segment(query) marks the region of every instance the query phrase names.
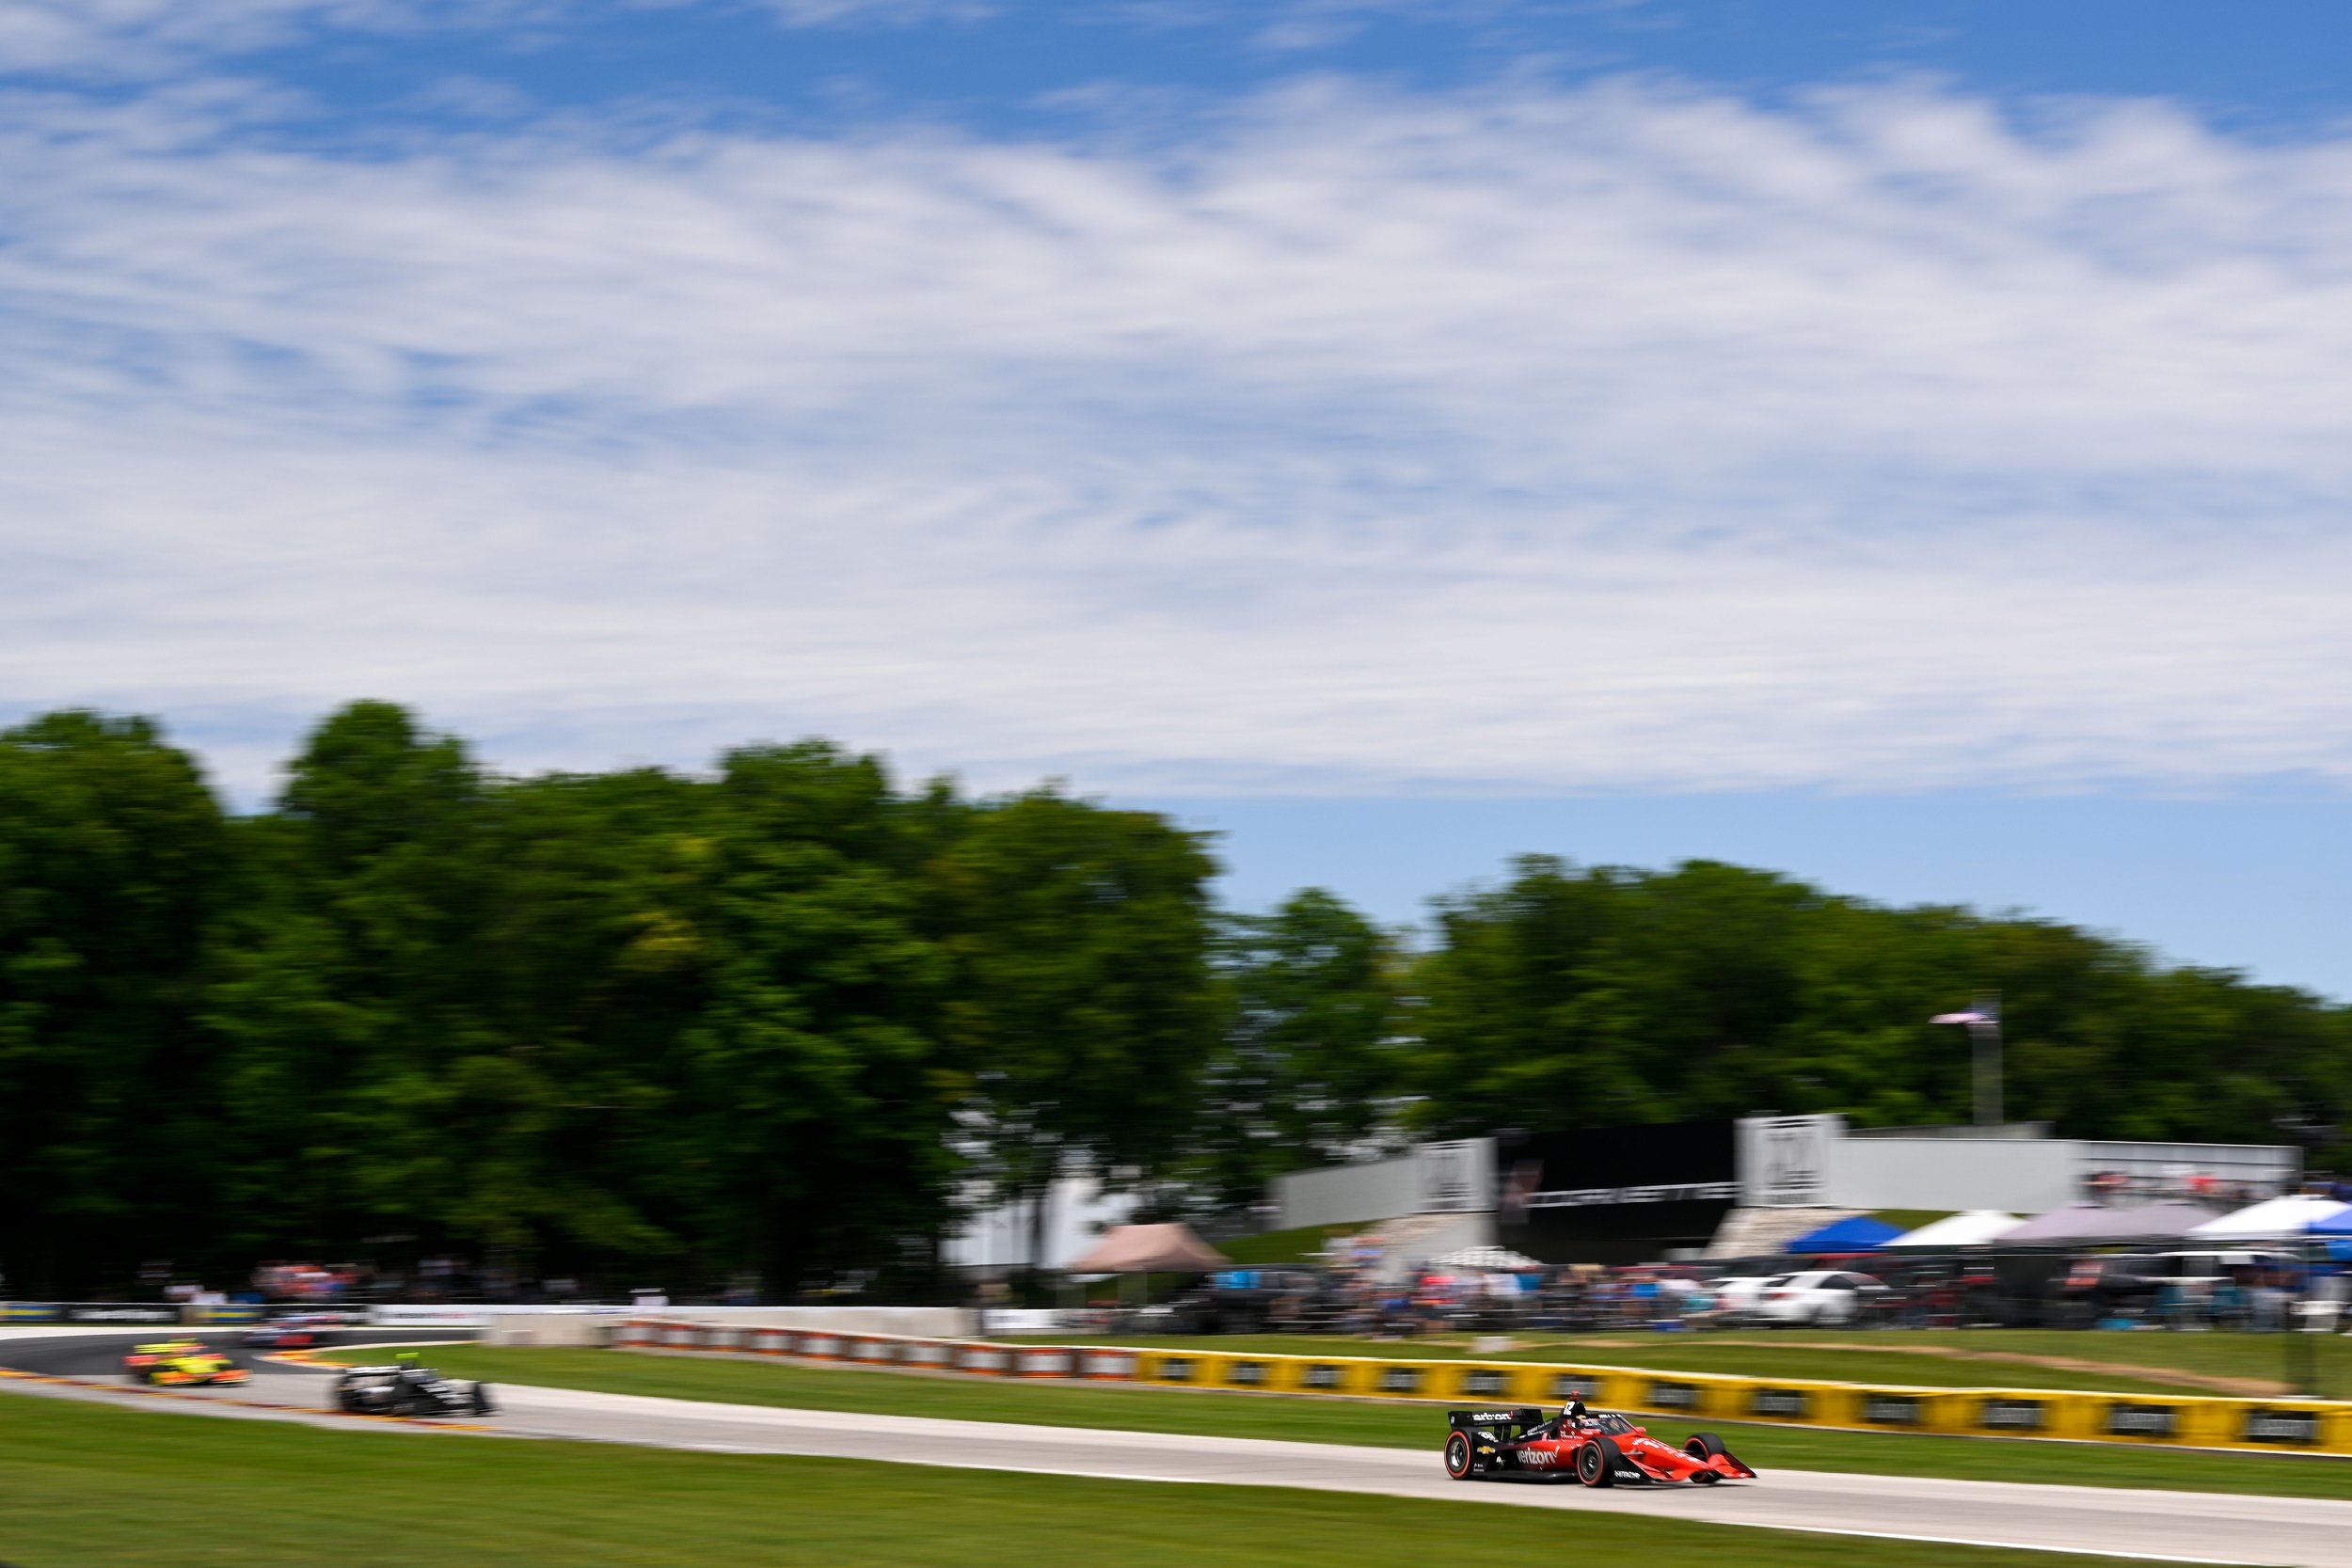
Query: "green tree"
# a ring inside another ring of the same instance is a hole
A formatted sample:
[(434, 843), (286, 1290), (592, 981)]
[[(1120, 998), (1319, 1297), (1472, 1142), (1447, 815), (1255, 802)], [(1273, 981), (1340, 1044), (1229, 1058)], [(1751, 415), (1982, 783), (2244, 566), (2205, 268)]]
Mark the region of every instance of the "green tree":
[(485, 1185), (482, 1104), (534, 1092), (485, 1014), (489, 959), (479, 942), (491, 878), (485, 783), (459, 740), (424, 732), (402, 707), (361, 701), (325, 720), (294, 761), (277, 814), (241, 836), (248, 857), (246, 896), (224, 938), (207, 1017), (226, 1043), (226, 1076), (237, 1091), (230, 1130), (249, 1161), (236, 1179), (282, 1243), (339, 1252), (373, 1234), (408, 1235), (421, 1249), (470, 1241), (508, 1246), (522, 1239), (516, 1226), (482, 1224), (484, 1209), (504, 1206)]
[(1341, 1161), (1375, 1136), (1401, 1088), (1397, 953), (1387, 937), (1370, 922), (1327, 891), (1300, 891), (1269, 915), (1228, 917), (1215, 947), (1219, 1013), (1219, 1042), (1206, 1072), (1197, 1148), (1200, 1180), (1219, 1208), (1256, 1201), (1271, 1178), (1300, 1168)]
[(958, 933), (959, 986), (978, 1104), (965, 1134), (998, 1196), (1029, 1205), (1041, 1242), (1052, 1184), (1064, 1174), (1090, 1173), (1111, 1185), (1136, 1184), (1171, 1169), (1196, 1122), (1199, 1081), (1215, 1043), (1216, 1002), (1209, 969), (1212, 861), (1202, 838), (1149, 813), (1114, 811), (1042, 789), (977, 810), (936, 873)]
[(219, 1101), (201, 1035), (191, 1024), (207, 925), (222, 893), (229, 847), (222, 815), (195, 765), (151, 721), (75, 711), (48, 715), (0, 735), (0, 1262), (16, 1291), (43, 1294), (122, 1276), (138, 1259), (160, 1252), (186, 1257), (215, 1166), (210, 1118)]
[(736, 751), (725, 759), (710, 853), (707, 1006), (684, 1037), (689, 1065), (677, 1129), (692, 1145), (681, 1152), (701, 1225), (735, 1264), (757, 1268), (772, 1291), (790, 1291), (823, 1271), (904, 1264), (927, 1255), (950, 1211), (949, 1119), (964, 1097), (965, 1082), (941, 1056), (938, 1026), (951, 971), (946, 950), (928, 932), (920, 867), (927, 842), (922, 818), (895, 795), (880, 760), (807, 743)]

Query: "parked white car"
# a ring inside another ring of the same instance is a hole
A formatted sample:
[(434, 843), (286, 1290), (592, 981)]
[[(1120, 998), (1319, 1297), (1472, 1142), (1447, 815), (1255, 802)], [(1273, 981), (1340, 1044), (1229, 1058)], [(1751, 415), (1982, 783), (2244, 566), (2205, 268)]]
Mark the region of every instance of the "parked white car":
[(1761, 1291), (1754, 1314), (1763, 1322), (1787, 1326), (1843, 1324), (1856, 1321), (1870, 1301), (1887, 1289), (1882, 1282), (1867, 1275), (1836, 1271), (1806, 1271), (1785, 1275)]
[(1765, 1290), (1783, 1284), (1792, 1276), (1787, 1274), (1768, 1275), (1734, 1275), (1709, 1279), (1705, 1287), (1714, 1297), (1714, 1315), (1721, 1321), (1734, 1323), (1751, 1321), (1757, 1316), (1760, 1300)]

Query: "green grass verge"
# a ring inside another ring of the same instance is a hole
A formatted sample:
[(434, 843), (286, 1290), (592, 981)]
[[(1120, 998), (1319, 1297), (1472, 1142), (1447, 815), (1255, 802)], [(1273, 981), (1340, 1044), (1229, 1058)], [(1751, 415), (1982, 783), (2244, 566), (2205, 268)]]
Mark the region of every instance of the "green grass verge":
[[(936, 1376), (591, 1350), (448, 1346), (432, 1352), (436, 1364), (454, 1375), (617, 1393), (824, 1410), (863, 1410), (962, 1419), (1427, 1449), (1433, 1465), (1445, 1430), (1440, 1406)], [(1775, 1468), (2325, 1497), (2352, 1497), (2352, 1462), (2287, 1455), (2192, 1453), (2161, 1449), (1722, 1424), (1720, 1429), (1741, 1458), (1764, 1470)], [(1679, 1438), (1691, 1422), (1659, 1420), (1660, 1434)]]
[[(1037, 1342), (1123, 1345), (1275, 1354), (1566, 1362), (1760, 1376), (1948, 1386), (1994, 1386), (2136, 1393), (2282, 1395), (2287, 1391), (2289, 1351), (2312, 1353), (2323, 1392), (2339, 1397), (2352, 1391), (2352, 1336), (2298, 1336), (2292, 1348), (2282, 1334), (1979, 1330), (1759, 1330), (1664, 1334), (1631, 1330), (1583, 1336), (1540, 1335), (1512, 1339), (1506, 1352), (1475, 1352), (1470, 1335), (1410, 1340), (1279, 1335), (1122, 1338), (1041, 1337)], [(2211, 1378), (2245, 1384), (2243, 1388), (2218, 1386)]]
[[(1471, 1540), (1480, 1558), (1537, 1561), (1587, 1553), (1664, 1554), (1722, 1568), (1842, 1568), (1856, 1559), (1855, 1541), (1659, 1519), (1236, 1487), (1160, 1485), (780, 1457), (690, 1454), (595, 1445), (329, 1431), (0, 1395), (0, 1539), (12, 1568), (218, 1568), (228, 1564), (403, 1568), (441, 1563), (472, 1568), (761, 1568), (771, 1563), (886, 1568), (1114, 1562), (1132, 1568), (1216, 1563), (1239, 1568), (1382, 1568), (1453, 1560)], [(2089, 1568), (2094, 1560), (1889, 1541), (1869, 1544), (1867, 1560), (1886, 1568)]]

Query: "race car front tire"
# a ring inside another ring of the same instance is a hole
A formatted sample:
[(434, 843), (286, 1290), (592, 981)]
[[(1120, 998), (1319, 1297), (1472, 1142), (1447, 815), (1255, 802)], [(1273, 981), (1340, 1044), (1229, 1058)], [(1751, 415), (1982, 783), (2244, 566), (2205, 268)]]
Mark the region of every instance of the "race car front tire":
[(490, 1397), (490, 1386), (485, 1383), (477, 1383), (473, 1389), (473, 1407), (472, 1414), (478, 1417), (488, 1417), (497, 1414), (496, 1407)]
[(1684, 1445), (1684, 1451), (1703, 1461), (1724, 1456), (1727, 1450), (1719, 1436), (1713, 1433), (1702, 1432), (1692, 1436)]
[(1616, 1461), (1620, 1458), (1620, 1451), (1613, 1439), (1603, 1437), (1592, 1437), (1577, 1450), (1577, 1478), (1587, 1487), (1605, 1488), (1613, 1484)]
[(1457, 1430), (1450, 1435), (1444, 1449), (1445, 1466), (1450, 1477), (1456, 1481), (1466, 1481), (1470, 1478), (1472, 1467), (1471, 1449), (1467, 1434)]

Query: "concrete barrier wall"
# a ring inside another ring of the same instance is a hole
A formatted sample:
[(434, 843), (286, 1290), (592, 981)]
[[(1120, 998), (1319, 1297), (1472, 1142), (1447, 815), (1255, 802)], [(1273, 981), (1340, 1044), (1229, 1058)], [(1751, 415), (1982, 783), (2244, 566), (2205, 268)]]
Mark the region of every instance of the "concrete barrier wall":
[(762, 1354), (881, 1368), (954, 1371), (1013, 1378), (1120, 1382), (1171, 1388), (1436, 1402), (1453, 1405), (1561, 1404), (1574, 1394), (1591, 1405), (1692, 1422), (1735, 1421), (1849, 1430), (2352, 1455), (2352, 1403), (2318, 1401), (2179, 1398), (2049, 1390), (1880, 1386), (1666, 1371), (1599, 1365), (1277, 1355), (1205, 1350), (1052, 1346), (858, 1334), (784, 1326), (741, 1327), (641, 1318), (619, 1324), (612, 1340), (619, 1348)]

